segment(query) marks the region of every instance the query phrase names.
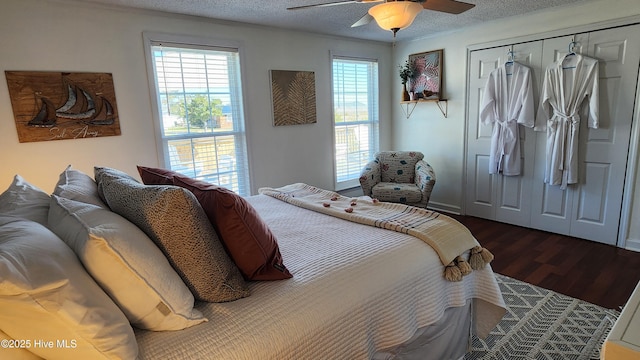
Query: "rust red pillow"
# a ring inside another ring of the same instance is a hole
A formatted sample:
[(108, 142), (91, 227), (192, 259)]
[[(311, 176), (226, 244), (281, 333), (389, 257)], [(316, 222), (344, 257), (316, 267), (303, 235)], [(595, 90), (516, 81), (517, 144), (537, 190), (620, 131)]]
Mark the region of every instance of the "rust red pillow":
[(141, 166), (137, 166), (137, 168), (143, 183), (146, 185), (173, 185), (173, 179), (174, 175), (178, 175), (180, 174), (171, 170), (157, 168), (153, 168)]
[(217, 231), (229, 254), (247, 280), (279, 280), (293, 277), (283, 263), (282, 257), (275, 237), (254, 208), (243, 198), (232, 191), (203, 181), (179, 175), (174, 175), (172, 184), (185, 188), (194, 194)]

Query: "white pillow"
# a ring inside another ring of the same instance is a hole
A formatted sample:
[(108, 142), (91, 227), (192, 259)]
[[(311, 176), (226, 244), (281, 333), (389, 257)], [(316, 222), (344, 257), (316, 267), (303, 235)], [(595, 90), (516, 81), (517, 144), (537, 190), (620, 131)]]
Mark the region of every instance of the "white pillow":
[(32, 339), (23, 339), (17, 340), (13, 339), (1, 330), (0, 331), (0, 341), (6, 340), (10, 342), (3, 342), (0, 348), (0, 353), (3, 359), (20, 360), (42, 360), (42, 358), (28, 351), (33, 345)]
[[(50, 347), (32, 345), (29, 350), (36, 355), (48, 359), (135, 359), (138, 354), (138, 346), (131, 326), (122, 312), (86, 272), (71, 249), (47, 228), (35, 222), (9, 216), (0, 216), (0, 302), (0, 329), (13, 339), (36, 340), (50, 344)], [(63, 346), (65, 340), (68, 347)]]
[(40, 189), (24, 180), (20, 175), (15, 175), (12, 183), (7, 190), (0, 194), (0, 215), (11, 215), (35, 221), (43, 225), (47, 226), (48, 209), (50, 201), (49, 195)]
[(60, 175), (57, 183), (52, 193), (61, 197), (95, 205), (105, 208), (108, 208), (101, 199), (98, 193), (98, 189), (97, 184), (92, 177), (78, 170), (74, 169), (69, 165)]
[(158, 331), (179, 330), (207, 321), (198, 310), (193, 309), (194, 303), (193, 295), (160, 250), (147, 235), (133, 224), (119, 215), (101, 207), (52, 195), (49, 216), (50, 229), (70, 246), (93, 277), (119, 306), (133, 325), (140, 328)]

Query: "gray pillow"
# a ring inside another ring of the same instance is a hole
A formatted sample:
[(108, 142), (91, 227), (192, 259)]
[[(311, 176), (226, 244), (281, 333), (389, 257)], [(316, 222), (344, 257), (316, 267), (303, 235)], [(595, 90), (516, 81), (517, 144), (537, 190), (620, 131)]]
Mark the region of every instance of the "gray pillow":
[(106, 203), (112, 210), (135, 224), (149, 236), (163, 252), (176, 271), (193, 293), (196, 299), (209, 302), (221, 302), (234, 300), (250, 295), (247, 286), (239, 270), (226, 253), (204, 211), (193, 194), (187, 190), (176, 186), (158, 186), (144, 185), (127, 175), (121, 177), (111, 169), (95, 167), (95, 176)]
[(0, 215), (9, 215), (34, 221), (47, 226), (50, 196), (42, 190), (26, 181), (21, 175), (15, 175), (13, 181), (7, 189), (0, 194)]
[(60, 175), (57, 183), (54, 189), (53, 194), (60, 197), (85, 203), (99, 206), (102, 208), (108, 208), (101, 199), (98, 193), (98, 188), (96, 183), (92, 177), (78, 170), (74, 169), (69, 165)]

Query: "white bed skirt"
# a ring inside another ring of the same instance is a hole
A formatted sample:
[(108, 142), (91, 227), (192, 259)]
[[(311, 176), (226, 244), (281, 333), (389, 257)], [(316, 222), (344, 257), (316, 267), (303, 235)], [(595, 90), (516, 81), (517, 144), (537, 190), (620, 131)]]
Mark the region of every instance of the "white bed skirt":
[(447, 309), (442, 318), (432, 325), (418, 329), (412, 338), (405, 343), (396, 347), (377, 352), (371, 360), (450, 360), (461, 359), (470, 348), (471, 334), (471, 317), (472, 305), (470, 300), (466, 306)]

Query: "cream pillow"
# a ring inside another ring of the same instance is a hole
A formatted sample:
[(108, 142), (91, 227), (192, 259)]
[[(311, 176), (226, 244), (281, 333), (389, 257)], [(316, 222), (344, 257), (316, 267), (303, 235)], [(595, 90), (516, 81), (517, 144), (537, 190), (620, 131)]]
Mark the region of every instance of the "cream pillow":
[[(0, 349), (0, 354), (2, 359), (21, 360), (43, 360), (39, 357), (27, 350), (33, 346), (31, 339), (22, 339), (18, 342), (10, 337), (1, 330), (0, 331), (0, 341), (4, 340), (8, 340), (8, 343), (3, 343), (3, 345)], [(28, 342), (25, 340), (29, 340)]]
[(36, 355), (48, 359), (135, 359), (138, 354), (138, 346), (131, 326), (122, 312), (86, 272), (71, 249), (47, 228), (35, 222), (10, 216), (0, 216), (0, 302), (0, 329), (13, 339), (38, 340), (51, 346), (36, 346), (34, 342), (29, 350)]
[(116, 302), (132, 324), (140, 328), (158, 331), (179, 330), (207, 321), (198, 310), (193, 309), (195, 298), (155, 244), (137, 227), (121, 216), (98, 206), (67, 199), (52, 195), (49, 216), (50, 227), (77, 255), (87, 270), (111, 298)]
[(48, 209), (50, 200), (48, 194), (35, 186), (29, 183), (19, 175), (15, 175), (12, 183), (7, 190), (0, 194), (0, 215), (11, 215), (35, 221), (43, 225), (47, 226)]

